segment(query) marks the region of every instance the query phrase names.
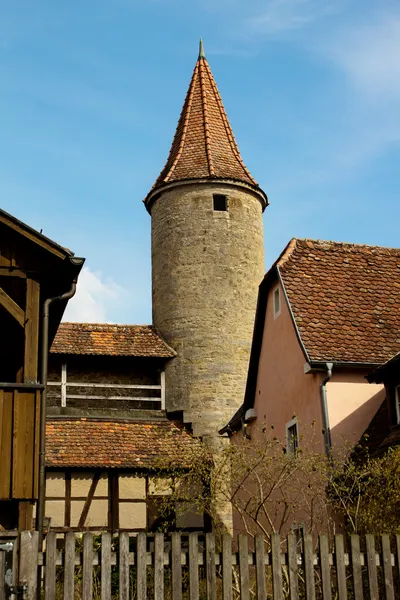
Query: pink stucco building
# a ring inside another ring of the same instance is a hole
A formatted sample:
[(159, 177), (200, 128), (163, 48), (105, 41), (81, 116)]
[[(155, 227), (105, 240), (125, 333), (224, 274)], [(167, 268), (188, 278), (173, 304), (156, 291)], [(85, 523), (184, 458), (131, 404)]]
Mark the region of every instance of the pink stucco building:
[(294, 435), (303, 444), (302, 435), (314, 421), (317, 434), (316, 443), (329, 454), (344, 443), (356, 443), (368, 427), (383, 402), (385, 395), (383, 384), (368, 383), (366, 376), (397, 352), (400, 346), (400, 250), (361, 245), (307, 240), (293, 239), (265, 276), (260, 286), (246, 391), (244, 403), (221, 432), (240, 437), (245, 426), (248, 435), (263, 423), (274, 426), (277, 437), (288, 442), (288, 452)]

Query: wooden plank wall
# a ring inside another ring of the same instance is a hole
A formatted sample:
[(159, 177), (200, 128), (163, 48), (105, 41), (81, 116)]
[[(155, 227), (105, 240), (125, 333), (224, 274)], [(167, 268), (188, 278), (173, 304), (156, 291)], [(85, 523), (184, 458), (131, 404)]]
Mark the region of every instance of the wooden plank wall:
[(0, 499), (10, 499), (33, 500), (38, 498), (39, 439), (40, 390), (10, 390), (2, 389), (0, 393)]
[[(36, 590), (35, 579), (38, 565), (44, 565), (44, 600), (66, 599), (73, 598), (110, 600), (117, 597), (121, 600), (154, 598), (160, 600), (166, 597), (174, 600), (207, 598), (207, 600), (270, 599), (339, 600), (371, 598), (385, 600), (393, 600), (400, 597), (399, 562), (400, 536), (353, 536), (348, 538), (338, 534), (331, 540), (321, 535), (317, 543), (309, 535), (299, 542), (291, 535), (285, 540), (275, 533), (267, 543), (260, 535), (254, 541), (255, 552), (251, 549), (252, 543), (243, 535), (234, 541), (228, 534), (217, 540), (212, 533), (203, 534), (175, 532), (171, 535), (139, 533), (135, 534), (121, 533), (118, 539), (113, 539), (108, 532), (96, 537), (90, 532), (85, 532), (82, 539), (75, 538), (74, 532), (67, 533), (63, 545), (54, 532), (48, 533), (45, 554), (37, 551), (33, 561), (32, 554), (37, 534), (23, 532), (20, 539), (21, 549), (20, 584), (27, 584)], [(32, 591), (28, 588), (27, 597), (32, 597)]]

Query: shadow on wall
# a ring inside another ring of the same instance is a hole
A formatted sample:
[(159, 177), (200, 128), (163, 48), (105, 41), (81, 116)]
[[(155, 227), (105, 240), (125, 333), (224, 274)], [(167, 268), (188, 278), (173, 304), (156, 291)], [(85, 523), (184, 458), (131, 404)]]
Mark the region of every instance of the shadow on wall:
[(368, 427), (385, 400), (385, 390), (381, 389), (375, 394), (331, 429), (331, 435), (333, 447), (340, 448), (347, 444), (352, 447), (358, 442)]

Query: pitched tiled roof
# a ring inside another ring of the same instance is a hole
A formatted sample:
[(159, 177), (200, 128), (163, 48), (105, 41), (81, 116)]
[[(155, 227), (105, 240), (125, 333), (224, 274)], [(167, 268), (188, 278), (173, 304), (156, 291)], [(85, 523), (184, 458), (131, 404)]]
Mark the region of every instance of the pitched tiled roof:
[(332, 242), (294, 239), (290, 243), (277, 262), (300, 336), (311, 361), (328, 360), (348, 362), (379, 363), (386, 361), (397, 352), (400, 346), (400, 249)]
[(47, 467), (136, 468), (156, 468), (160, 458), (168, 460), (176, 457), (177, 461), (184, 460), (185, 454), (195, 447), (199, 442), (184, 430), (166, 419), (157, 421), (136, 421), (100, 420), (81, 418), (56, 418), (47, 420), (46, 429), (46, 463)]
[(152, 326), (146, 325), (127, 325), (72, 323), (61, 323), (51, 348), (51, 353), (58, 354), (99, 355), (117, 356), (150, 357), (169, 358), (175, 356), (175, 352), (159, 337)]
[(244, 182), (259, 189), (257, 184), (245, 166), (243, 162), (216, 84), (208, 63), (202, 52), (200, 52), (192, 77), (179, 120), (167, 162), (155, 183), (150, 194), (157, 188), (167, 183), (189, 179), (203, 179), (218, 178), (235, 180)]

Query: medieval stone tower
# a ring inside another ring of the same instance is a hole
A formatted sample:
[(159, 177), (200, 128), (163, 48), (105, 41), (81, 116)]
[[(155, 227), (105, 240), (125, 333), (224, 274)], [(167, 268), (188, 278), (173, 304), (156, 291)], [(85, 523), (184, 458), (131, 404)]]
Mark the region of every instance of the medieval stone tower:
[(217, 87), (200, 43), (200, 50), (166, 165), (144, 201), (152, 221), (152, 283), (153, 323), (163, 337), (178, 353), (169, 363), (166, 370), (166, 405), (169, 412), (182, 411), (184, 422), (192, 424), (194, 435), (212, 435), (228, 420), (243, 401), (255, 313), (258, 287), (264, 274), (263, 234), (262, 213), (269, 201), (243, 163)]

